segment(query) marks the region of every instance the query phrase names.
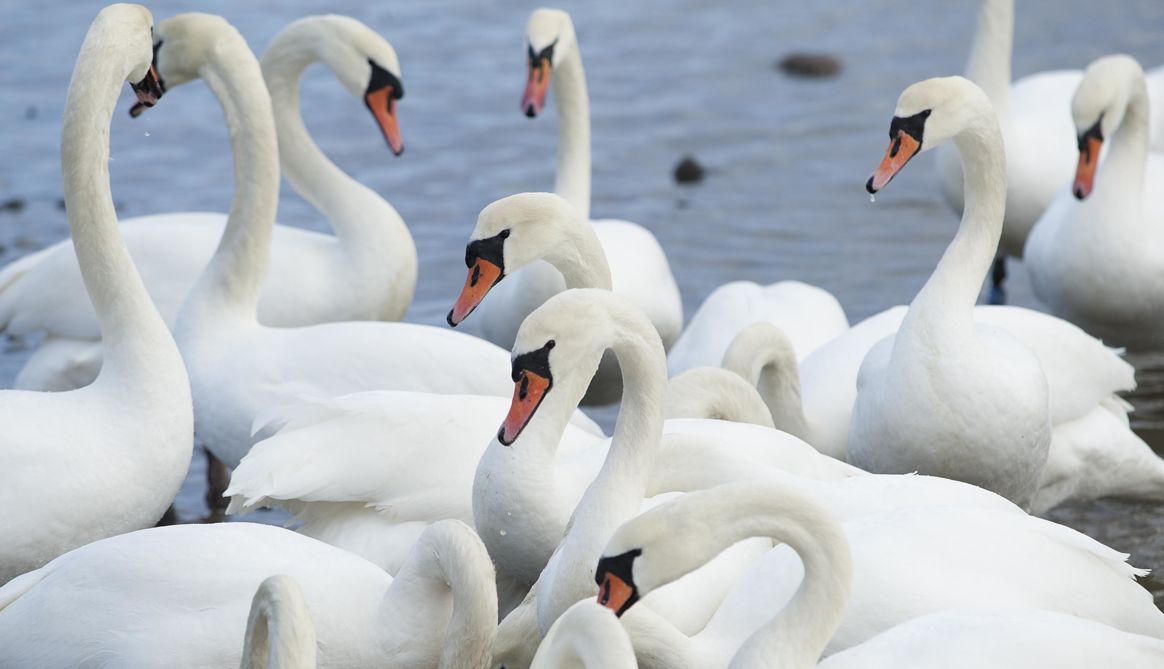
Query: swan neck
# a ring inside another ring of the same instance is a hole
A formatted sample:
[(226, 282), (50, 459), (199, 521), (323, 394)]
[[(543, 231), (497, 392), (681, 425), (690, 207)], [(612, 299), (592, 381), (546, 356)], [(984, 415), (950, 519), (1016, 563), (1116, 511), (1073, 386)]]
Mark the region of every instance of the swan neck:
[(1014, 0), (983, 0), (978, 17), (976, 31), (966, 69), (966, 77), (982, 88), (993, 105), (1000, 118), (1008, 118), (1011, 80), (1011, 66), (1014, 26)]
[(1001, 134), (993, 114), (985, 112), (953, 139), (963, 165), (965, 203), (962, 219), (955, 236), (929, 279), (912, 303), (901, 328), (903, 332), (961, 335), (973, 332), (973, 309), (983, 282), (993, 262), (1001, 235), (1006, 196), (1006, 170)]
[(124, 59), (112, 54), (127, 37), (119, 34), (107, 34), (94, 25), (80, 50), (68, 91), (61, 137), (61, 159), (64, 195), (68, 220), (83, 281), (95, 311), (104, 347), (104, 362), (99, 379), (129, 377), (139, 382), (160, 377), (160, 356), (172, 350), (174, 360), (179, 360), (167, 327), (154, 306), (120, 235), (112, 197), (108, 164), (110, 127), (116, 103), (130, 70)]
[(1101, 196), (1104, 185), (1112, 184), (1117, 191), (1131, 203), (1138, 204), (1142, 199), (1148, 155), (1150, 112), (1146, 84), (1141, 75), (1128, 82), (1128, 101), (1122, 120), (1111, 141), (1111, 148), (1103, 162), (1096, 180), (1096, 192), (1091, 197)]
[(417, 541), (386, 593), (380, 616), (380, 625), (386, 637), (408, 640), (414, 645), (417, 638), (430, 638), (440, 631), (438, 621), (449, 620), (443, 635), (442, 651), (437, 666), (441, 669), (485, 666), (492, 649), (493, 634), (497, 625), (497, 600), (494, 571), (487, 552), (468, 527), (456, 521), (432, 525)]
[(248, 621), (241, 665), (241, 669), (265, 669), (269, 667), (304, 668), (316, 666), (316, 640), (314, 626), (301, 592), (282, 578), (275, 577), (263, 583), (253, 601)]
[(591, 186), (590, 121), (588, 95), (585, 75), (579, 50), (576, 45), (565, 57), (554, 72), (554, 95), (558, 113), (559, 135), (555, 184), (554, 191), (575, 206), (581, 214), (583, 220), (590, 221)]
[(612, 289), (612, 282), (609, 264), (601, 243), (587, 219), (577, 216), (571, 216), (571, 221), (565, 228), (566, 243), (555, 244), (546, 258), (562, 275), (567, 289), (588, 288)]
[(234, 39), (222, 39), (212, 51), (212, 55), (199, 72), (222, 106), (230, 137), (234, 166), (234, 195), (223, 236), (209, 265), (188, 297), (183, 309), (203, 313), (208, 318), (220, 319), (227, 315), (247, 321), (255, 321), (261, 287), (269, 265), (270, 247), (277, 207), (279, 183), (278, 147), (270, 99), (257, 62), (241, 37)]
[(807, 423), (803, 409), (798, 363), (794, 349), (785, 335), (754, 326), (735, 338), (725, 353), (722, 363), (724, 368), (740, 376), (757, 389), (769, 411), (776, 428), (803, 439), (807, 436)]

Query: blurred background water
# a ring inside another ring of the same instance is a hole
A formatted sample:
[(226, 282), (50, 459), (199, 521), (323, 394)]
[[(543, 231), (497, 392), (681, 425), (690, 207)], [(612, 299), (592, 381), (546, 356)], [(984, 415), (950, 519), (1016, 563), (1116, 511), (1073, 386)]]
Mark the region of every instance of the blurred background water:
[[(841, 300), (852, 322), (913, 297), (935, 264), (958, 222), (938, 195), (932, 154), (920, 157), (872, 205), (862, 186), (884, 151), (889, 122), (900, 90), (919, 79), (963, 71), (979, 1), (927, 3), (910, 0), (833, 0), (829, 3), (681, 0), (561, 2), (574, 18), (589, 84), (593, 130), (593, 215), (629, 219), (652, 229), (667, 251), (689, 315), (713, 288), (733, 278), (767, 282), (794, 278), (827, 288)], [(318, 143), (342, 168), (389, 199), (409, 224), (420, 255), (420, 280), (409, 320), (439, 325), (464, 279), (463, 248), (479, 209), (498, 197), (521, 191), (552, 189), (556, 132), (552, 101), (547, 115), (532, 122), (518, 111), (525, 76), (524, 25), (534, 2), (472, 0), (372, 3), (361, 0), (170, 0), (150, 5), (156, 20), (187, 10), (223, 14), (259, 52), (280, 28), (303, 15), (333, 12), (357, 17), (392, 41), (400, 56), (407, 96), (397, 108), (408, 151), (393, 159), (361, 102), (351, 98), (321, 65), (310, 69), (302, 87), (304, 116)], [(60, 189), (58, 139), (66, 88), (83, 33), (103, 2), (4, 0), (0, 15), (0, 263), (6, 263), (68, 235)], [(226, 211), (232, 192), (230, 151), (220, 109), (206, 87), (196, 83), (170, 92), (159, 106), (135, 121), (120, 112), (113, 122), (111, 171), (121, 217), (173, 211)], [(1014, 76), (1050, 69), (1079, 68), (1104, 53), (1127, 52), (1149, 67), (1164, 62), (1164, 3), (1159, 0), (1031, 0), (1017, 3)], [(1164, 570), (1164, 506), (1109, 500), (1060, 508), (1051, 516), (1132, 554), (1136, 565)], [(1136, 428), (1164, 451), (1164, 359), (1137, 355)], [(772, 65), (789, 51), (829, 52), (844, 62), (840, 76), (823, 80), (790, 79)], [(198, 455), (178, 502), (182, 520), (204, 516), (204, 463)], [(324, 230), (327, 222), (287, 187), (278, 212), (282, 223)], [(670, 171), (683, 154), (692, 154), (709, 169), (700, 186), (676, 186)], [(1011, 263), (1010, 303), (1037, 307), (1020, 263)], [(0, 355), (0, 385), (8, 386), (27, 353), (14, 347)], [(1161, 602), (1164, 583), (1148, 581)], [(609, 427), (613, 411), (597, 413)]]

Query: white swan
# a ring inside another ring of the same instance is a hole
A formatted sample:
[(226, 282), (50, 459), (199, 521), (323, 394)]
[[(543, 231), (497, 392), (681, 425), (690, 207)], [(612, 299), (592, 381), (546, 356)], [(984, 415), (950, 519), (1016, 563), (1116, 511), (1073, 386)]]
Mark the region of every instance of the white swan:
[[(259, 321), (268, 326), (299, 326), (341, 320), (400, 320), (411, 302), (417, 277), (417, 257), (412, 238), (397, 211), (373, 191), (341, 172), (314, 144), (299, 113), (299, 78), (310, 63), (323, 60), (352, 94), (367, 103), (395, 153), (403, 149), (395, 114), (395, 101), (402, 93), (396, 52), (383, 38), (355, 19), (335, 15), (308, 17), (290, 24), (273, 39), (263, 57), (264, 76), (273, 99), (281, 163), (289, 183), (324, 214), (336, 229), (335, 236), (282, 225), (275, 226), (272, 261), (259, 303)], [(46, 339), (20, 371), (15, 386), (26, 389), (66, 390), (90, 383), (102, 364), (96, 319), (86, 299), (70, 243), (66, 240), (12, 263), (0, 271), (0, 328), (15, 336), (44, 332)], [(138, 217), (121, 222), (122, 234), (154, 301), (166, 322), (172, 326), (181, 303), (214, 252), (227, 221), (224, 214), (189, 212)], [(177, 82), (163, 78), (170, 87)]]
[[(509, 407), (508, 398), (391, 391), (370, 391), (324, 400), (294, 404), (264, 412), (259, 416), (260, 432), (278, 431), (255, 445), (234, 470), (226, 494), (232, 498), (227, 513), (244, 512), (262, 506), (278, 506), (291, 511), (302, 524), (297, 531), (359, 555), (396, 574), (418, 536), (432, 523), (449, 518), (473, 523), (472, 488), (477, 464)], [(601, 431), (579, 411), (563, 434), (559, 454), (565, 459), (603, 439)]]
[(180, 487), (192, 454), (193, 428), (190, 389), (178, 349), (148, 295), (118, 234), (108, 174), (110, 121), (123, 83), (141, 81), (139, 97), (152, 102), (152, 94), (144, 92), (149, 83), (152, 15), (140, 5), (113, 5), (98, 13), (80, 49), (68, 91), (61, 140), (63, 187), (78, 263), (107, 347), (108, 363), (91, 386), (67, 393), (0, 391), (0, 411), (5, 427), (0, 449), (0, 467), (6, 480), (0, 491), (0, 584), (69, 550), (95, 540), (152, 525), (161, 517)]
[[(665, 254), (652, 233), (640, 225), (620, 220), (590, 220), (591, 191), (590, 129), (589, 102), (579, 48), (570, 16), (564, 10), (536, 9), (530, 16), (525, 37), (529, 61), (529, 78), (522, 101), (522, 110), (531, 118), (542, 111), (552, 77), (558, 114), (559, 140), (554, 191), (575, 207), (584, 221), (588, 220), (606, 255), (616, 290), (639, 295), (646, 291), (647, 312), (667, 347), (673, 344), (684, 324), (681, 297)], [(504, 347), (512, 346), (518, 326), (531, 311), (551, 296), (564, 289), (563, 279), (548, 263), (534, 262), (493, 289), (494, 296), (480, 308), (475, 319), (485, 337)]]
[[(1051, 444), (1052, 427), (1067, 408), (1054, 402), (1046, 377), (1070, 371), (1061, 365), (1047, 365), (1007, 328), (983, 327), (974, 323), (974, 302), (995, 251), (1002, 225), (1005, 188), (1002, 141), (990, 102), (976, 85), (960, 77), (933, 79), (913, 85), (902, 94), (890, 131), (891, 146), (866, 187), (871, 193), (882, 189), (914, 155), (953, 137), (965, 165), (967, 200), (960, 229), (928, 281), (914, 300), (896, 336), (873, 347), (861, 365), (848, 445), (850, 462), (874, 472), (918, 471), (966, 480), (999, 492), (1023, 505), (1031, 505)], [(1084, 375), (1069, 417), (1080, 417), (1108, 399), (1108, 392), (1090, 393), (1094, 380)], [(1064, 365), (1086, 371), (1085, 365), (1068, 359)], [(1025, 310), (1014, 310), (1013, 317), (1028, 318)]]
[[(1033, 226), (1049, 204), (1071, 182), (1075, 148), (1068, 138), (1074, 136), (1068, 104), (1082, 76), (1080, 70), (1061, 70), (1037, 73), (1011, 83), (1011, 62), (1013, 42), (1014, 0), (983, 0), (965, 76), (983, 89), (997, 113), (1006, 149), (1006, 192), (1005, 221), (999, 247), (999, 254), (1022, 258), (1024, 244)], [(964, 200), (962, 166), (952, 146), (938, 150), (939, 183), (947, 202), (958, 214), (962, 212)], [(1158, 150), (1164, 150), (1164, 108), (1162, 104), (1152, 125), (1157, 131)], [(1153, 85), (1164, 95), (1164, 71), (1164, 66), (1152, 72)]]
[(196, 427), (207, 448), (228, 466), (233, 468), (250, 447), (252, 420), (264, 408), (289, 404), (301, 397), (328, 397), (371, 389), (417, 390), (506, 396), (510, 393), (508, 353), (488, 342), (443, 328), (400, 323), (344, 322), (294, 328), (270, 328), (257, 322), (255, 310), (270, 251), (278, 188), (274, 122), (258, 64), (237, 31), (220, 18), (206, 15), (182, 15), (159, 23), (157, 61), (163, 78), (174, 85), (202, 75), (222, 104), (231, 133), (236, 189), (230, 219), (215, 255), (185, 302), (173, 330), (189, 371), (195, 404)]
[(781, 281), (765, 286), (748, 281), (734, 281), (719, 286), (705, 299), (669, 353), (669, 373), (674, 375), (699, 366), (718, 366), (733, 337), (744, 328), (757, 321), (767, 321), (778, 325), (790, 338), (798, 359), (802, 359), (820, 346), (848, 329), (849, 323), (841, 306), (834, 296), (823, 289), (797, 281)]
[(612, 612), (590, 600), (583, 600), (570, 607), (554, 624), (546, 635), (533, 659), (532, 669), (637, 669), (633, 648), (625, 632)]
[(317, 652), (315, 630), (303, 592), (294, 578), (284, 575), (275, 575), (267, 578), (261, 583), (253, 598), (248, 617), (240, 669), (317, 669)]
[[(519, 331), (514, 350), (515, 397), (502, 429), (481, 460), (474, 486), (474, 514), (477, 527), (499, 568), (519, 576), (533, 572), (537, 582), (529, 598), (502, 622), (495, 647), (495, 666), (528, 667), (540, 635), (573, 603), (593, 595), (595, 587), (587, 566), (593, 563), (610, 533), (624, 520), (637, 514), (647, 496), (700, 488), (727, 457), (740, 458), (746, 471), (774, 468), (826, 480), (860, 475), (860, 471), (821, 455), (794, 437), (758, 426), (707, 420), (663, 421), (663, 398), (666, 379), (664, 350), (650, 322), (629, 301), (605, 290), (579, 289), (556, 294), (526, 319)], [(623, 374), (625, 393), (611, 441), (590, 450), (584, 467), (556, 464), (554, 454), (567, 412), (575, 408), (607, 348), (613, 350)], [(685, 586), (685, 592), (658, 606), (676, 626), (698, 630), (731, 581), (722, 574), (736, 572), (766, 546), (747, 545)]]
[[(642, 247), (658, 248), (654, 238), (642, 227), (622, 221), (588, 222), (567, 199), (552, 193), (520, 193), (496, 201), (482, 209), (466, 249), (467, 278), (463, 289), (446, 319), (451, 326), (457, 326), (482, 303), (488, 293), (512, 274), (527, 287), (536, 274), (517, 273), (520, 269), (546, 263), (556, 271), (545, 277), (546, 283), (528, 293), (524, 287), (502, 299), (502, 306), (488, 314), (482, 324), (487, 338), (511, 347), (517, 324), (544, 300), (539, 295), (549, 289), (549, 295), (572, 288), (603, 288), (627, 297), (649, 316), (667, 347), (678, 333), (669, 294), (674, 281), (660, 249), (658, 264)], [(621, 377), (612, 355), (602, 362), (583, 403), (605, 404), (617, 401), (621, 393)], [(513, 297), (520, 297), (521, 305), (514, 304)]]
[[(1024, 256), (1036, 295), (1056, 313), (1111, 343), (1155, 351), (1164, 346), (1164, 324), (1159, 316), (1164, 310), (1164, 198), (1156, 188), (1144, 188), (1164, 180), (1164, 154), (1148, 152), (1149, 102), (1142, 69), (1132, 57), (1119, 55), (1102, 58), (1089, 65), (1072, 101), (1072, 114), (1080, 148), (1073, 192), (1062, 191), (1038, 221), (1029, 238)], [(1110, 149), (1099, 167), (1099, 152), (1110, 137)]]
[(96, 542), (75, 550), (0, 588), (0, 665), (44, 669), (85, 666), (100, 658), (115, 658), (119, 667), (172, 665), (194, 669), (238, 666), (242, 657), (241, 639), (253, 593), (262, 581), (275, 573), (289, 576), (299, 584), (314, 619), (320, 668), (355, 669), (362, 667), (487, 667), (496, 621), (496, 597), (488, 554), (472, 530), (462, 523), (447, 520), (428, 529), (395, 579), (362, 558), (284, 529), (252, 523), (171, 526), (144, 530)]
[[(874, 513), (840, 524), (834, 515), (805, 493), (770, 483), (737, 483), (683, 496), (640, 515), (615, 532), (598, 563), (596, 577), (601, 585), (599, 602), (620, 613), (642, 667), (744, 667), (767, 666), (761, 658), (776, 660), (777, 667), (812, 667), (819, 657), (854, 647), (901, 623), (935, 611), (968, 607), (1035, 608), (1081, 616), (1130, 633), (1164, 637), (1164, 614), (1154, 607), (1150, 594), (1133, 580), (1137, 572), (1123, 561), (1127, 557), (1067, 528), (1020, 513), (959, 506), (941, 506)], [(656, 615), (636, 603), (743, 538), (768, 536), (781, 541), (750, 574), (743, 576), (705, 629), (693, 638), (679, 633)]]

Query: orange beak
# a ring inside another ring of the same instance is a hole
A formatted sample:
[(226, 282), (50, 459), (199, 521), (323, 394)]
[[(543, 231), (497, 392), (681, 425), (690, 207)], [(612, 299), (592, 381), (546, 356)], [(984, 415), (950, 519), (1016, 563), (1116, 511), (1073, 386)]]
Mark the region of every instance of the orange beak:
[(606, 572), (600, 587), (597, 601), (601, 605), (613, 611), (617, 616), (621, 616), (633, 603), (632, 599), (634, 592), (633, 588), (616, 575)]
[(393, 86), (387, 86), (364, 94), (364, 99), (367, 107), (372, 113), (393, 153), (398, 156), (403, 152), (404, 147), (395, 112), (396, 98), (392, 96)]
[(515, 383), (515, 388), (509, 412), (498, 433), (497, 437), (501, 444), (508, 446), (514, 442), (531, 419), (552, 385), (551, 379), (528, 370), (522, 370)]
[(1089, 134), (1081, 138), (1078, 164), (1072, 188), (1073, 195), (1081, 201), (1089, 196), (1093, 189), (1100, 151), (1102, 147), (1103, 139), (1095, 134)]
[(448, 325), (455, 327), (477, 308), (491, 289), (502, 277), (502, 268), (495, 264), (483, 258), (477, 258), (469, 269), (465, 284), (453, 307), (447, 316)]
[(548, 58), (541, 58), (536, 63), (530, 62), (527, 84), (522, 99), (521, 107), (527, 117), (533, 118), (543, 111), (553, 68)]
[(872, 194), (884, 188), (921, 148), (920, 142), (903, 130), (899, 130), (896, 137), (892, 139), (883, 159), (866, 184), (867, 191)]

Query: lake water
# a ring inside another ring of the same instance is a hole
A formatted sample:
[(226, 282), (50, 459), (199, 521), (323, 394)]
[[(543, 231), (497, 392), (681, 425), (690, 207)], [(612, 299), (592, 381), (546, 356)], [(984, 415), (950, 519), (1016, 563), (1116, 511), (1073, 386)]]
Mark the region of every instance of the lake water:
[[(933, 154), (918, 158), (872, 205), (862, 186), (884, 151), (888, 126), (899, 91), (921, 78), (961, 72), (979, 2), (927, 3), (905, 0), (834, 0), (829, 3), (671, 0), (591, 1), (562, 3), (573, 15), (588, 77), (593, 119), (593, 214), (633, 220), (652, 229), (668, 252), (689, 316), (708, 293), (724, 281), (798, 279), (829, 289), (840, 299), (853, 323), (890, 305), (908, 302), (928, 276), (957, 224), (937, 193)], [(420, 255), (420, 281), (408, 320), (439, 324), (464, 280), (463, 248), (478, 211), (491, 200), (516, 192), (552, 188), (556, 132), (552, 113), (530, 122), (517, 109), (526, 74), (522, 35), (532, 3), (450, 0), (418, 2), (172, 0), (154, 7), (156, 19), (192, 9), (223, 14), (259, 49), (286, 23), (310, 13), (337, 12), (360, 18), (389, 39), (400, 54), (407, 95), (398, 108), (408, 152), (393, 159), (364, 108), (319, 66), (310, 70), (303, 86), (303, 112), (318, 143), (340, 166), (393, 202), (410, 226)], [(58, 136), (65, 91), (78, 46), (101, 3), (5, 1), (0, 9), (0, 200), (24, 203), (20, 211), (0, 207), (0, 262), (6, 263), (67, 235), (66, 219), (60, 208)], [(204, 86), (192, 85), (170, 92), (160, 106), (134, 122), (120, 112), (113, 123), (111, 167), (114, 195), (123, 217), (170, 211), (227, 209), (231, 193), (231, 158), (219, 107)], [(1106, 53), (1126, 51), (1150, 66), (1164, 62), (1164, 4), (1157, 0), (1018, 2), (1015, 76), (1046, 69), (1082, 66)], [(1164, 506), (1113, 500), (1059, 508), (1052, 516), (1131, 554), (1136, 565), (1164, 570)], [(1164, 431), (1164, 362), (1141, 356), (1134, 424), (1161, 450)], [(783, 54), (800, 50), (831, 52), (844, 61), (840, 76), (826, 80), (793, 80), (772, 67)], [(286, 188), (280, 206), (280, 222), (319, 229), (326, 224), (312, 208)], [(186, 521), (204, 515), (202, 460), (198, 458), (178, 505)], [(677, 186), (670, 171), (683, 154), (694, 154), (710, 171), (702, 185)], [(1037, 307), (1020, 264), (1013, 264), (1010, 285), (1011, 303)], [(0, 383), (10, 383), (26, 353), (13, 349), (0, 356)], [(1152, 581), (1157, 597), (1164, 595), (1164, 584)]]

